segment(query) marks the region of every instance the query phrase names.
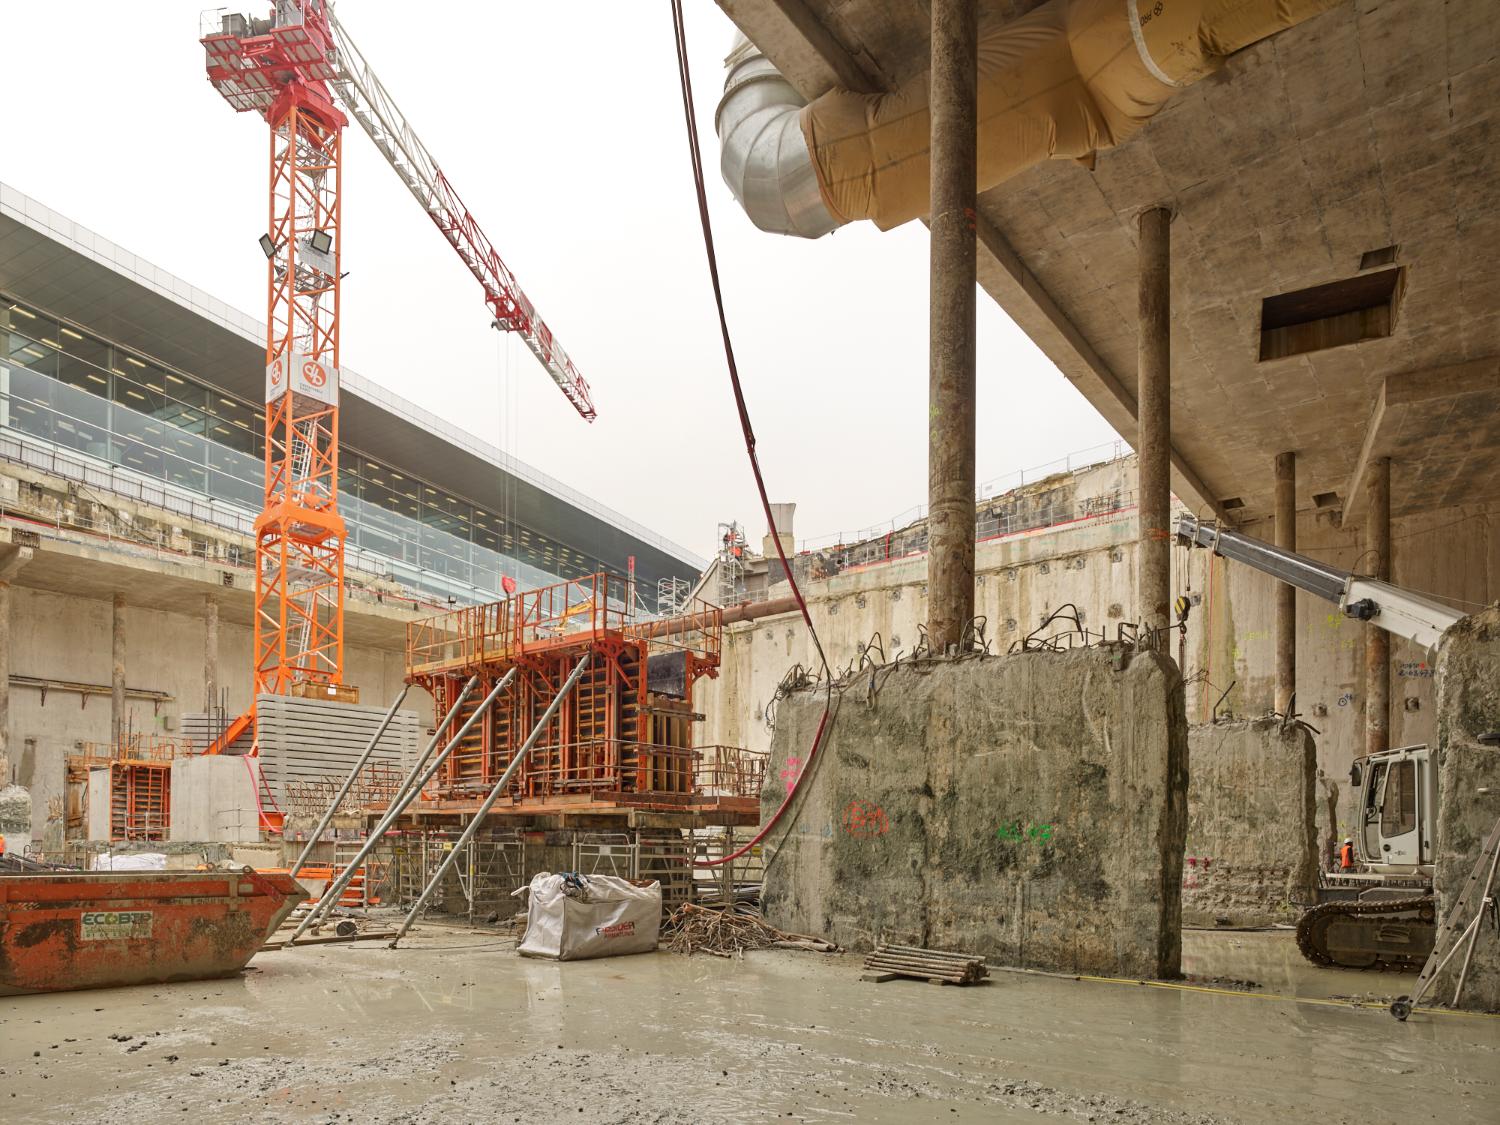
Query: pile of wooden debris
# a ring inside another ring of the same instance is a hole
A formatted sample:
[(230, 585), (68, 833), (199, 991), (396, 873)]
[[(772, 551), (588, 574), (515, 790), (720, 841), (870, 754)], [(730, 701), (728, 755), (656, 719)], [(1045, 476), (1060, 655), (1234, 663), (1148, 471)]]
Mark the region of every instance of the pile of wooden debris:
[(767, 948), (785, 948), (824, 952), (837, 952), (840, 948), (833, 943), (806, 935), (782, 932), (766, 924), (755, 907), (740, 902), (730, 909), (686, 903), (671, 914), (663, 927), (663, 944), (670, 951), (689, 955), (700, 952), (727, 958), (743, 955), (744, 951)]

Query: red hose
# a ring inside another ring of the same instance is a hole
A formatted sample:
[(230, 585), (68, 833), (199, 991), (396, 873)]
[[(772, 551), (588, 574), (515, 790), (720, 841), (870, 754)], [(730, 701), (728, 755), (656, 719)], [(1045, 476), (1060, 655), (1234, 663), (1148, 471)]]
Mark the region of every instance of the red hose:
[(810, 773), (824, 736), (831, 715), (832, 677), (825, 653), (781, 542), (756, 452), (756, 442), (735, 359), (726, 316), (706, 196), (701, 153), (698, 140), (681, 0), (671, 0), (680, 81), (697, 201), (705, 248), (728, 370), (747, 454), (775, 549), (799, 610), (819, 655), (828, 692), (815, 736), (803, 767), (778, 808), (751, 840), (737, 850), (718, 859), (694, 860), (694, 866), (709, 867), (723, 865), (741, 857), (760, 844), (788, 809)]

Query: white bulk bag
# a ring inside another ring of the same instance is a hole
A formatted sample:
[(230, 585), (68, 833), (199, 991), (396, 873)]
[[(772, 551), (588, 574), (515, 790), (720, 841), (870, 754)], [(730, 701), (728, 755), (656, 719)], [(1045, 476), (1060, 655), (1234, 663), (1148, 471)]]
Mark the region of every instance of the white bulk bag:
[(661, 888), (656, 881), (642, 888), (616, 876), (557, 874), (541, 872), (530, 882), (527, 927), (518, 948), (520, 955), (561, 960), (571, 960), (650, 952), (657, 948), (662, 910)]

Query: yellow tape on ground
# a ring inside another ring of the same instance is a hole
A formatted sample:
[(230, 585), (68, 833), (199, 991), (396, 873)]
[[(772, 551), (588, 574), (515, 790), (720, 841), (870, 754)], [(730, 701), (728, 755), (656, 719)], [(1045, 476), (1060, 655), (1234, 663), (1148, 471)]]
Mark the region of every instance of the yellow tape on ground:
[[(1387, 1002), (1365, 1001), (1347, 1001), (1328, 998), (1304, 997), (1283, 994), (1218, 988), (1184, 983), (1049, 972), (1012, 968), (996, 967), (1008, 972), (1099, 983), (1139, 986), (1225, 996), (1254, 998), (1344, 1008), (1358, 1008), (1388, 1010), (1390, 1006)], [(1487, 1018), (1500, 1018), (1500, 1013), (1475, 1012), (1443, 1008), (1418, 1007), (1413, 1009), (1413, 1014)]]

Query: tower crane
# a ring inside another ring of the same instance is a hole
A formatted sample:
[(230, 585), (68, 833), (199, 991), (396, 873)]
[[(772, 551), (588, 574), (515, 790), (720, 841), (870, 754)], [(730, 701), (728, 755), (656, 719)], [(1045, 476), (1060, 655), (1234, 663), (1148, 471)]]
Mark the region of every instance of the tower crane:
[[(496, 250), (333, 12), (330, 0), (276, 0), (267, 18), (226, 13), (202, 39), (208, 80), (235, 111), (261, 114), (270, 126), (268, 231), (259, 240), (268, 260), (264, 504), (256, 523), (253, 694), (285, 694), (297, 683), (336, 685), (343, 683), (343, 610), (345, 526), (338, 510), (339, 323), (343, 234), (341, 211), (342, 134), (351, 116), (364, 130), (480, 284), (495, 328), (516, 333), (585, 420), (596, 417), (588, 385), (539, 315)], [(224, 730), (209, 751), (222, 752), (250, 729), (255, 719), (252, 707)]]

